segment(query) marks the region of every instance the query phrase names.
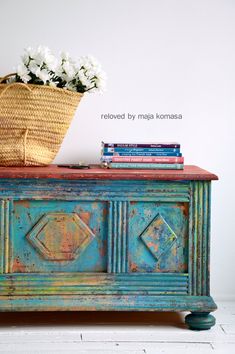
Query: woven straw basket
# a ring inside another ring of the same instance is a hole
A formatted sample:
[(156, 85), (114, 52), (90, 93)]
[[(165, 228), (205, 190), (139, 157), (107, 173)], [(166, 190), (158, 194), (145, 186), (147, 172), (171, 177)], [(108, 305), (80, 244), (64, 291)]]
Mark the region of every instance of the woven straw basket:
[(12, 74), (0, 79), (0, 166), (39, 166), (51, 164), (59, 149), (79, 103), (83, 94), (66, 90), (59, 88), (53, 88), (48, 86), (19, 83), (1, 83), (8, 77), (14, 75)]

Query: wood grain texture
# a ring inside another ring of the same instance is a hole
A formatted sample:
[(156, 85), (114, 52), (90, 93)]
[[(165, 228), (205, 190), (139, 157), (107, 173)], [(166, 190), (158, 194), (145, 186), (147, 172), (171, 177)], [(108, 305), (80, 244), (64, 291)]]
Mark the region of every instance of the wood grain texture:
[(45, 167), (0, 167), (0, 178), (13, 178), (56, 179), (75, 180), (84, 179), (119, 180), (217, 180), (218, 178), (216, 175), (196, 166), (189, 165), (185, 165), (184, 170), (139, 170), (105, 169), (98, 166), (100, 165), (91, 165), (90, 169), (79, 170), (59, 167), (56, 165), (52, 165)]

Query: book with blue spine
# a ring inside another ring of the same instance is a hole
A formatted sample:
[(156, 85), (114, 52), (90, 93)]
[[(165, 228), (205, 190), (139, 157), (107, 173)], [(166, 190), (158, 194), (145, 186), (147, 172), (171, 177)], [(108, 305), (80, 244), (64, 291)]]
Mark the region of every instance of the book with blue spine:
[(180, 148), (137, 148), (133, 148), (127, 147), (129, 148), (119, 147), (104, 147), (103, 150), (104, 155), (106, 153), (136, 153), (134, 152), (143, 153), (155, 153), (162, 152), (173, 153), (177, 152), (178, 153), (180, 152)]
[(117, 163), (111, 162), (103, 165), (108, 168), (131, 169), (183, 169), (185, 165), (181, 164), (169, 164), (151, 163)]
[(177, 156), (181, 157), (182, 155), (182, 153), (178, 152), (157, 152), (159, 153), (153, 152), (135, 152), (131, 153), (125, 152), (113, 152), (115, 153), (110, 152), (106, 152), (102, 154), (104, 155), (102, 156)]

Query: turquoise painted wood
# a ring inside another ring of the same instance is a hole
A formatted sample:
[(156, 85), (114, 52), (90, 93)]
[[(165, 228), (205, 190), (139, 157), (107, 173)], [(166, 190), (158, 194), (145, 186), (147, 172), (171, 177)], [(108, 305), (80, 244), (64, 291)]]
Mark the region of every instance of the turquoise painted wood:
[(192, 311), (191, 317), (187, 317), (186, 322), (191, 329), (209, 329), (214, 323), (214, 317), (208, 314), (217, 308), (210, 295), (209, 282), (209, 262), (211, 181), (207, 174), (193, 175), (187, 179), (171, 180), (171, 175), (167, 172), (168, 179), (157, 173), (150, 178), (141, 171), (142, 179), (124, 179), (97, 177), (94, 170), (94, 178), (78, 175), (77, 179), (66, 178), (66, 174), (57, 178), (29, 178), (15, 178), (13, 173), (7, 178), (0, 177), (0, 311), (51, 310), (107, 310)]

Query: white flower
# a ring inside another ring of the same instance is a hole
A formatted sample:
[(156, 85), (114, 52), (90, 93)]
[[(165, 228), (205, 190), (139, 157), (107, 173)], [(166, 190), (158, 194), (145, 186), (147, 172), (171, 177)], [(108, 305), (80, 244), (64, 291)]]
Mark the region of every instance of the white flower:
[(55, 71), (58, 65), (58, 61), (54, 55), (53, 56), (51, 52), (47, 52), (44, 56), (44, 63), (47, 67), (49, 71)]
[(64, 51), (60, 53), (61, 59), (66, 61), (70, 60), (70, 57), (68, 52), (67, 52)]
[(31, 55), (30, 56), (35, 62), (40, 67), (44, 65), (45, 68), (45, 66), (47, 67), (49, 71), (55, 71), (57, 65), (57, 61), (56, 59), (49, 49), (49, 48), (43, 46), (39, 46), (35, 52)]
[(66, 83), (64, 87), (64, 89), (69, 89), (67, 90), (75, 91), (76, 93), (77, 90), (75, 85), (74, 87), (74, 85), (70, 83)]
[(101, 92), (105, 90), (106, 74), (101, 70), (101, 66), (100, 65), (94, 57), (90, 56), (83, 56), (85, 57), (80, 57), (79, 62), (80, 70), (78, 70), (78, 77), (80, 81), (84, 87), (86, 92), (87, 91), (91, 93), (97, 91)]
[(97, 72), (96, 75), (100, 80), (106, 81), (107, 80), (107, 76), (105, 72), (101, 70)]
[(104, 92), (106, 88), (106, 84), (105, 80), (101, 79), (98, 78), (95, 82), (96, 84), (97, 90), (100, 92)]
[(36, 62), (35, 60), (31, 60), (28, 66), (29, 71), (33, 73), (34, 75), (38, 76), (39, 71), (40, 73), (40, 68)]
[(25, 50), (26, 54), (24, 55), (27, 56), (31, 58), (34, 58), (36, 54), (36, 50), (31, 47), (27, 47)]
[(79, 62), (80, 66), (84, 67), (87, 70), (94, 69), (98, 69), (100, 68), (100, 64), (98, 62), (93, 56), (89, 55), (90, 56), (86, 56), (80, 57)]
[(63, 61), (68, 61), (72, 63), (74, 63), (73, 59), (71, 58), (68, 52), (63, 51), (63, 52), (60, 53), (60, 56)]
[(56, 70), (55, 71), (55, 76), (62, 77), (63, 73), (63, 68), (61, 66), (57, 66)]
[(25, 54), (21, 56), (22, 62), (26, 65), (28, 65), (30, 60), (30, 58), (28, 54)]
[(61, 52), (60, 54), (61, 62), (69, 62), (71, 65), (75, 65), (76, 63), (70, 56), (68, 52)]
[(86, 76), (91, 79), (95, 76), (96, 76), (96, 73), (94, 69), (88, 69), (90, 70), (86, 70)]
[(53, 87), (57, 87), (58, 82), (50, 81), (49, 84), (49, 86)]
[(44, 83), (45, 85), (46, 83), (46, 82), (50, 80), (50, 76), (47, 70), (45, 69), (42, 70), (37, 73), (37, 77), (43, 81)]
[(8, 78), (6, 82), (9, 84), (15, 82), (16, 82), (16, 76), (10, 76), (12, 77)]
[(21, 57), (22, 63), (18, 66), (16, 80), (20, 78), (18, 81), (29, 82), (38, 84), (38, 78), (46, 85), (49, 85), (53, 87), (59, 86), (72, 91), (85, 92), (92, 92), (103, 91), (105, 87), (106, 77), (105, 73), (101, 70), (101, 66), (93, 56), (86, 56), (80, 57), (77, 63), (73, 61), (67, 52), (62, 52), (60, 55), (59, 63), (48, 47), (40, 46), (38, 48), (34, 49), (30, 47), (26, 48), (23, 56)]
[(62, 67), (66, 75), (65, 74), (65, 79), (66, 81), (70, 81), (75, 78), (76, 71), (74, 66), (68, 62), (64, 62)]
[(58, 62), (56, 58), (52, 55), (51, 55), (47, 57), (45, 61), (45, 63), (49, 71), (51, 71), (55, 72), (56, 69), (58, 65)]
[(87, 89), (91, 87), (92, 87), (92, 85), (91, 81), (87, 77), (84, 72), (84, 70), (79, 70), (77, 74), (79, 79), (83, 86), (85, 86), (86, 90)]
[(29, 75), (30, 72), (29, 71), (25, 65), (23, 64), (19, 64), (17, 68), (17, 74), (21, 79), (24, 83), (26, 83), (31, 80), (31, 77)]
[(100, 71), (96, 73), (95, 86), (96, 84), (97, 90), (97, 91), (102, 92), (104, 92), (106, 89), (106, 80), (107, 78), (106, 73), (104, 73), (101, 69)]

